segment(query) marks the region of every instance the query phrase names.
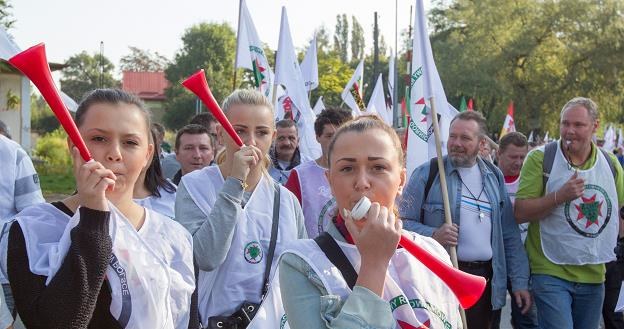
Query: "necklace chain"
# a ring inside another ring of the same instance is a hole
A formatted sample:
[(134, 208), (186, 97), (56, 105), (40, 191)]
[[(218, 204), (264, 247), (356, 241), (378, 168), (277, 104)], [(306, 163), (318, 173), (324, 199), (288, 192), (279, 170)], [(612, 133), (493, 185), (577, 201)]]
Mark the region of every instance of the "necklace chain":
[(462, 178), (460, 174), (459, 177), (462, 184), (474, 199), (477, 206), (477, 208), (481, 216), (482, 214), (479, 202), (482, 200), (480, 198), (484, 190), (484, 183), (482, 179), (482, 186), (481, 191), (480, 191), (478, 196), (475, 196), (470, 189), (465, 183)]

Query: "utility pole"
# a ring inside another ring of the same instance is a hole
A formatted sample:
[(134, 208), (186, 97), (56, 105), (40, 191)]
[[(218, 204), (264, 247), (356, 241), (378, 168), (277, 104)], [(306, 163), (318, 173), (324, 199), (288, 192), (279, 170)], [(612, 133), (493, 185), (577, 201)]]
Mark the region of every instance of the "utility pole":
[(99, 57), (100, 63), (100, 69), (99, 84), (99, 88), (103, 88), (103, 76), (104, 70), (103, 57), (104, 47), (104, 43), (102, 40), (100, 43), (100, 59)]
[(374, 19), (373, 42), (373, 74), (371, 77), (371, 81), (370, 86), (374, 87), (377, 80), (377, 76), (379, 71), (379, 33), (378, 20), (378, 16), (377, 12), (374, 12)]

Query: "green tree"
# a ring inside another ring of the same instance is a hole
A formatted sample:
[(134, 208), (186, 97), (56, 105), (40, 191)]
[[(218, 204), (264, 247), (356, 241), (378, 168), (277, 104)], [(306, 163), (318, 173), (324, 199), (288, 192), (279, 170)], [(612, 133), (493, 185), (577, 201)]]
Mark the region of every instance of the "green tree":
[(340, 58), (337, 53), (333, 52), (327, 53), (323, 53), (319, 51), (318, 56), (319, 82), (319, 87), (312, 91), (311, 99), (316, 99), (322, 95), (325, 106), (339, 106), (342, 102), (341, 93), (353, 73), (354, 68), (352, 68)]
[(131, 53), (122, 57), (120, 61), (120, 67), (121, 71), (150, 72), (162, 72), (170, 64), (167, 58), (157, 52), (152, 53), (151, 51), (137, 48), (133, 46), (129, 46)]
[(164, 121), (168, 128), (176, 129), (186, 125), (195, 112), (196, 97), (182, 87), (179, 83), (190, 75), (203, 68), (206, 73), (207, 81), (214, 96), (219, 103), (231, 92), (236, 40), (234, 30), (226, 23), (201, 23), (188, 28), (182, 37), (182, 47), (175, 56), (173, 63), (165, 70), (166, 76), (171, 86), (166, 90), (167, 100), (167, 110), (164, 116)]
[(346, 14), (336, 15), (336, 26), (334, 36), (334, 51), (339, 54), (340, 57), (343, 62), (347, 62), (348, 58), (348, 50), (349, 42), (348, 44), (349, 24)]
[(31, 105), (31, 130), (41, 135), (52, 132), (60, 126), (58, 120), (43, 97), (35, 93), (31, 93), (30, 99)]
[(327, 52), (331, 50), (330, 47), (330, 39), (329, 34), (326, 27), (324, 25), (320, 27), (319, 27), (316, 32), (317, 44), (317, 51), (322, 52)]
[(624, 2), (617, 0), (591, 2), (576, 0), (549, 1), (529, 0), (456, 0), (446, 7), (440, 6), (433, 10), (431, 20), (434, 33), (431, 38), (437, 66), (450, 101), (457, 100), (463, 95), (475, 98), (476, 108), (486, 115), (491, 131), (498, 131), (502, 123), (508, 102), (513, 99), (516, 109), (515, 116), (516, 125), (522, 132), (540, 128), (555, 132), (557, 126), (559, 110), (568, 99), (578, 95), (592, 97), (600, 106), (604, 121), (619, 121), (624, 107), (624, 64), (621, 60), (624, 49), (621, 39), (624, 34)]
[(351, 55), (352, 61), (358, 62), (364, 57), (365, 51), (365, 42), (364, 33), (363, 29), (355, 17), (356, 16), (352, 16), (352, 20), (351, 39), (350, 44), (351, 42)]
[(1, 26), (8, 30), (8, 29), (12, 28), (15, 22), (10, 11), (12, 9), (12, 5), (10, 4), (8, 0), (0, 0), (0, 26)]
[(84, 51), (71, 57), (66, 62), (66, 67), (62, 69), (62, 77), (60, 80), (61, 90), (73, 99), (80, 100), (89, 91), (99, 88), (108, 88), (117, 87), (121, 84), (113, 76), (114, 66), (106, 57), (99, 54), (90, 55)]

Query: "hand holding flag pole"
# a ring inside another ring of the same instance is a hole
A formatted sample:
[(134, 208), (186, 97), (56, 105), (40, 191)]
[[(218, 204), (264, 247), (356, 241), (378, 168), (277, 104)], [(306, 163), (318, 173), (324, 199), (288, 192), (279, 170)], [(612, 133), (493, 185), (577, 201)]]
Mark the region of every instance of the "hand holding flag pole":
[(73, 143), (78, 149), (83, 160), (87, 162), (92, 159), (91, 155), (79, 133), (78, 129), (69, 112), (62, 100), (60, 94), (53, 81), (47, 60), (44, 43), (40, 43), (15, 55), (8, 60), (9, 63), (19, 70), (32, 81), (39, 90), (46, 101), (50, 106), (55, 115)]
[(244, 145), (242, 141), (233, 128), (231, 124), (225, 116), (222, 110), (216, 101), (207, 83), (204, 70), (202, 68), (182, 82), (182, 85), (199, 97), (209, 110), (214, 116), (232, 139), (240, 148)]

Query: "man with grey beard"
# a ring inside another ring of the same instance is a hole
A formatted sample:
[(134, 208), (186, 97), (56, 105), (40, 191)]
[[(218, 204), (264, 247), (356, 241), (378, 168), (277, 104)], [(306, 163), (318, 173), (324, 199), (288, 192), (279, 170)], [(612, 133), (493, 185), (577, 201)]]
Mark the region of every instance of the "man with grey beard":
[(404, 228), (434, 239), (445, 247), (456, 247), (459, 267), (462, 271), (485, 277), (487, 281), (486, 289), (476, 305), (465, 311), (469, 329), (487, 329), (491, 327), (493, 316), (505, 305), (507, 277), (511, 280), (514, 301), (526, 313), (531, 305), (531, 298), (528, 291), (529, 271), (527, 256), (520, 239), (520, 233), (514, 217), (512, 204), (507, 193), (501, 171), (491, 163), (478, 157), (480, 146), (487, 141), (485, 137), (487, 133), (485, 119), (479, 112), (460, 112), (451, 122), (447, 148), (448, 156), (444, 156), (444, 162), (451, 214), (453, 224), (446, 224), (444, 220), (444, 209), (436, 158), (415, 169), (403, 193), (403, 197), (399, 205), (400, 216), (404, 222)]

